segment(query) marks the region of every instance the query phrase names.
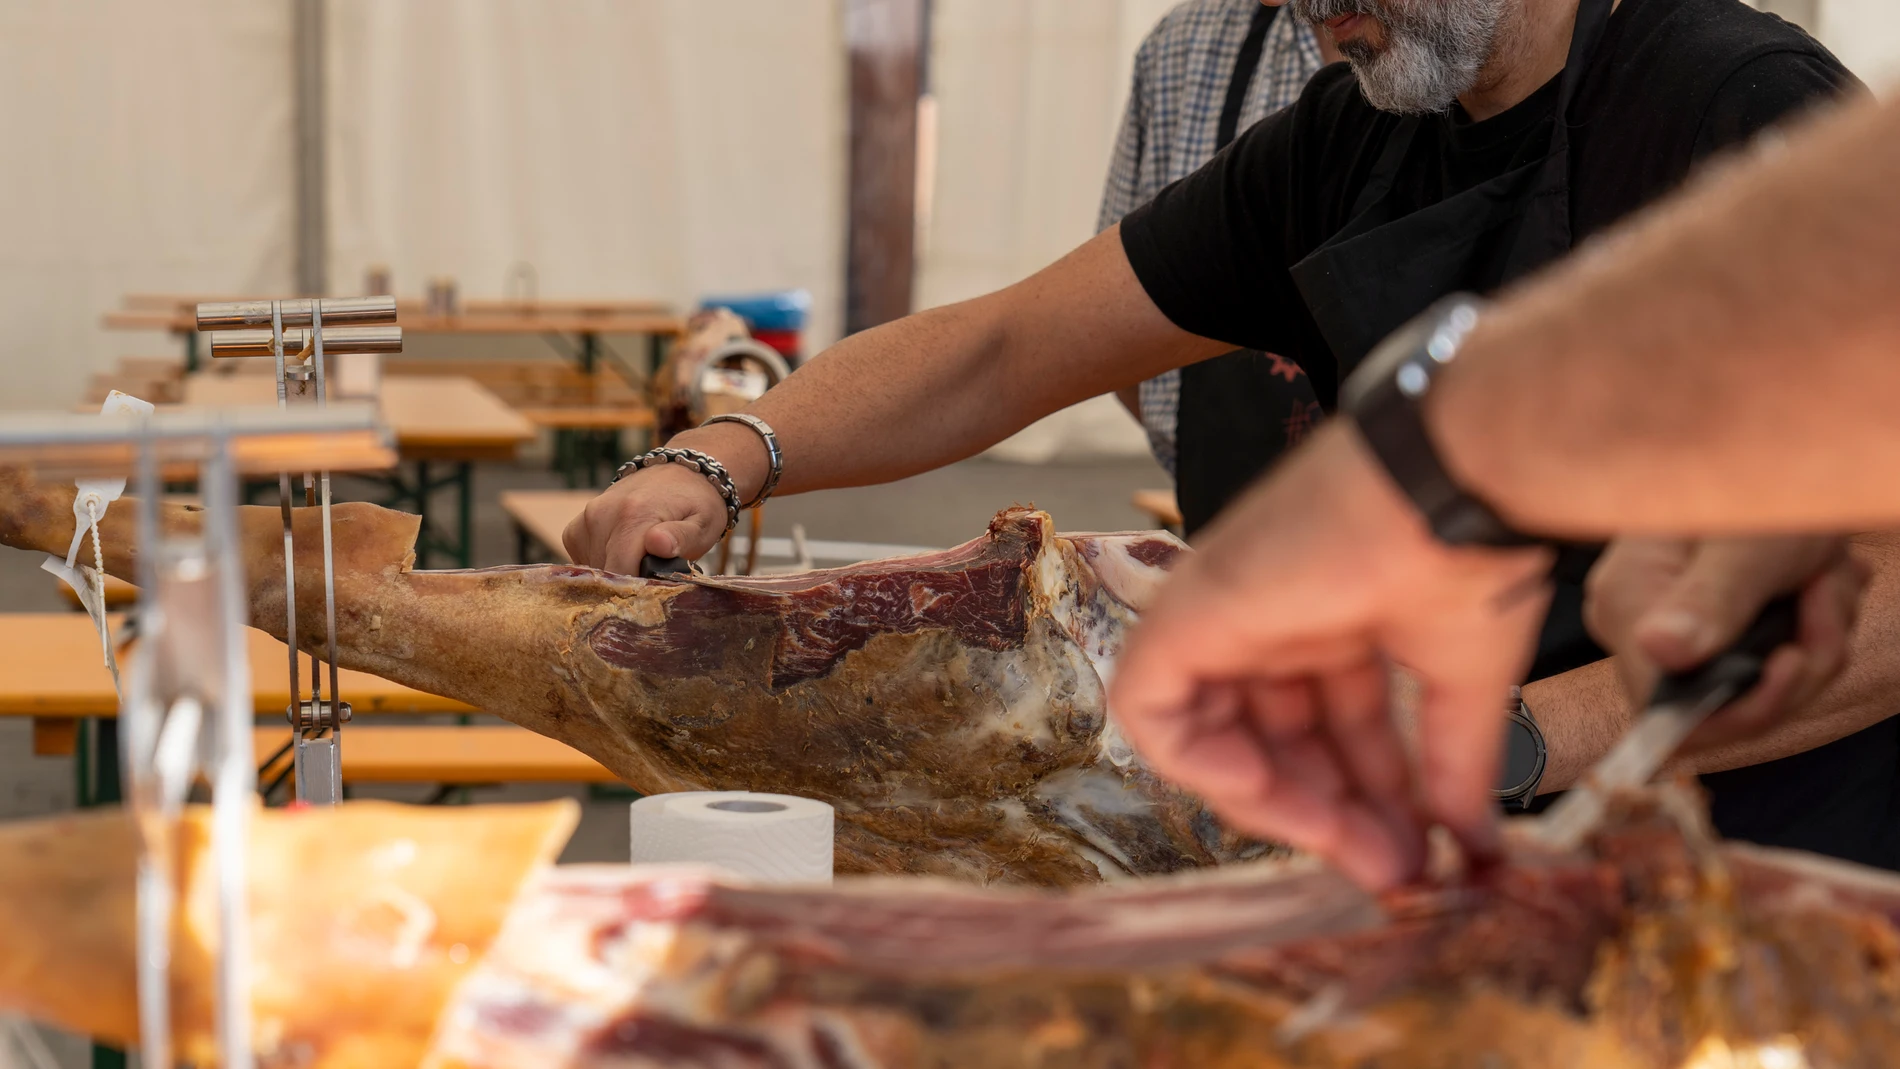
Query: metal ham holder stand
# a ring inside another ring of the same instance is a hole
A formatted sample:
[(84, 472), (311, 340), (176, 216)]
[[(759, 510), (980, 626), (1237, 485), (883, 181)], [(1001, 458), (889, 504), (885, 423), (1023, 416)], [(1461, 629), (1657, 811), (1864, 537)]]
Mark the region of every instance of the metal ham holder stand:
[[(292, 459), (314, 460), (334, 470), (381, 469), (394, 457), (369, 405), (289, 413), (267, 408), (161, 412), (145, 416), (17, 416), (0, 418), (0, 464), (25, 466), (43, 475), (113, 476), (135, 473), (140, 598), (135, 611), (139, 638), (121, 691), (121, 766), (127, 808), (138, 834), (136, 963), (143, 1065), (173, 1065), (169, 981), (178, 874), (178, 824), (188, 792), (200, 776), (209, 781), (212, 811), (210, 844), (217, 937), (215, 1028), (223, 1069), (251, 1069), (247, 874), (249, 822), (255, 803), (252, 694), (247, 641), (248, 599), (235, 505), (238, 472), (276, 471)], [(201, 528), (192, 534), (166, 531), (160, 521), (161, 471), (195, 465), (204, 505)]]
[[(329, 370), (325, 356), (400, 353), (403, 341), (394, 296), (203, 303), (196, 306), (196, 329), (212, 334), (209, 351), (213, 358), (270, 356), (275, 359), (277, 404), (281, 410), (303, 405), (327, 407)], [(310, 696), (303, 695), (295, 640), (289, 643), (289, 705), (285, 713), (293, 729), (292, 749), (296, 798), (312, 805), (333, 805), (341, 800), (340, 728), (351, 719), (351, 707), (339, 699), (338, 684), (330, 471), (302, 472), (304, 505), (320, 507), (328, 690), (315, 655), (310, 658)], [(278, 471), (286, 574), (287, 635), (298, 634), (295, 588), (292, 472)]]

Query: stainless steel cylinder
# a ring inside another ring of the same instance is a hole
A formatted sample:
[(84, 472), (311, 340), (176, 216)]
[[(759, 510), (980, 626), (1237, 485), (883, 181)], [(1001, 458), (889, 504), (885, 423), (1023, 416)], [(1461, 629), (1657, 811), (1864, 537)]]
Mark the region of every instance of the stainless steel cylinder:
[[(402, 352), (402, 329), (397, 326), (368, 326), (330, 327), (328, 306), (326, 301), (323, 341), (326, 354), (398, 353)], [(210, 334), (210, 354), (213, 358), (273, 356), (271, 330), (221, 330)], [(293, 356), (305, 347), (309, 331), (302, 329), (285, 329), (284, 334), (285, 356)]]
[[(397, 310), (394, 296), (321, 298), (323, 320), (326, 330), (326, 349), (329, 343), (328, 328), (332, 326), (365, 326), (397, 323)], [(272, 323), (272, 302), (267, 301), (200, 303), (196, 308), (197, 329), (201, 331), (221, 331), (270, 327)], [(312, 299), (279, 300), (284, 327), (309, 327), (312, 322)]]

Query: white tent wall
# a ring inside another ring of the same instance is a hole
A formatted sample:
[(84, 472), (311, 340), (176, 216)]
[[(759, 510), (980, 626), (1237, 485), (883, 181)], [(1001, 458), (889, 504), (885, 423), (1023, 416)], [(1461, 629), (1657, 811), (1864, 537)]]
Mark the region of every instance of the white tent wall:
[(1851, 69), (1886, 100), (1900, 84), (1900, 5), (1891, 0), (1819, 0), (1818, 16), (1810, 29)]
[(99, 320), (128, 291), (252, 292), (285, 290), (292, 279), (290, 44), (290, 6), (245, 0), (86, 0), (7, 0), (0, 10), (0, 144), (0, 187), (8, 194), (0, 219), (0, 408), (64, 408), (79, 401), (90, 373), (108, 368), (121, 356), (177, 353), (177, 343), (160, 335), (108, 334)]
[(841, 0), (330, 0), (328, 120), (332, 291), (354, 292), (369, 265), (388, 265), (399, 293), (419, 294), (429, 277), (452, 276), (464, 296), (499, 296), (518, 262), (533, 265), (541, 295), (654, 297), (685, 305), (710, 292), (806, 287), (814, 295), (813, 343), (835, 339), (842, 302), (846, 115)]
[[(937, 110), (936, 176), (929, 232), (924, 236), (917, 276), (917, 307), (933, 307), (994, 291), (1046, 266), (1093, 234), (1113, 138), (1125, 105), (1135, 49), (1172, 0), (936, 0), (932, 34), (932, 81)], [(1024, 461), (1111, 455), (1141, 455), (1147, 448), (1139, 428), (1112, 398), (1098, 398), (1046, 419), (998, 446), (993, 455)]]

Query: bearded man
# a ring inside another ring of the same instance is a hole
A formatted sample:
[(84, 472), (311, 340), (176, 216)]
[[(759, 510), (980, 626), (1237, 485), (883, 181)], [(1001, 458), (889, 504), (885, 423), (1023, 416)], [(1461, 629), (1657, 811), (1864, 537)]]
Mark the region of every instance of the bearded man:
[[(1048, 269), (995, 294), (913, 316), (842, 341), (746, 411), (752, 422), (723, 422), (677, 436), (671, 444), (698, 453), (641, 457), (566, 532), (575, 561), (634, 573), (647, 555), (697, 557), (714, 546), (741, 509), (765, 496), (902, 478), (971, 455), (1055, 409), (1241, 348), (1278, 354), (1303, 369), (1329, 412), (1341, 382), (1383, 337), (1449, 293), (1495, 291), (1679, 185), (1700, 162), (1815, 104), (1859, 89), (1835, 57), (1797, 28), (1734, 0), (1289, 0), (1294, 15), (1324, 27), (1350, 62), (1321, 70), (1293, 106), (1253, 126), (1213, 160)], [(1703, 772), (1723, 834), (1900, 868), (1900, 823), (1892, 819), (1900, 746), (1886, 685), (1823, 695), (1801, 712), (1811, 730), (1731, 747)], [(1568, 786), (1612, 745), (1631, 715), (1613, 666), (1583, 629), (1581, 567), (1562, 572), (1516, 720), (1523, 766), (1499, 788), (1519, 800)], [(1179, 465), (1181, 495), (1223, 504), (1275, 458), (1258, 450), (1243, 418), (1197, 429), (1205, 462)], [(1351, 733), (1328, 740), (1352, 776), (1378, 776), (1392, 754), (1354, 753)], [(1231, 396), (1200, 406), (1184, 393), (1181, 408), (1236, 409)], [(1868, 603), (1865, 618), (1889, 615), (1891, 607)]]

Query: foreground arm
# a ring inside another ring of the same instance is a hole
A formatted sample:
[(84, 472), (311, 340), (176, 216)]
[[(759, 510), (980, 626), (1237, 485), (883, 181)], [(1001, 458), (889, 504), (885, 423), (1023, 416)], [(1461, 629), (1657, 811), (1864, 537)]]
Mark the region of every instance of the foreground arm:
[[(1147, 297), (1122, 250), (1118, 229), (1111, 229), (1029, 279), (994, 294), (909, 317), (851, 337), (828, 350), (747, 409), (775, 428), (785, 457), (781, 494), (894, 480), (971, 456), (1042, 416), (1100, 393), (1126, 387), (1166, 370), (1228, 349), (1176, 328)], [(724, 527), (724, 507), (702, 476), (669, 464), (633, 474), (591, 503), (566, 532), (567, 549), (577, 562), (632, 574), (645, 554), (698, 557), (716, 542)], [(711, 453), (729, 469), (742, 500), (751, 500), (767, 477), (767, 456), (757, 436), (742, 426), (724, 424), (679, 434), (668, 444)]]
[(1892, 298), (1900, 279), (1900, 103), (1855, 106), (1704, 180), (1683, 196), (1527, 285), (1492, 311), (1428, 402), (1433, 431), (1453, 473), (1522, 528), (1559, 533), (1869, 528), (1900, 520), (1900, 435), (1894, 435), (1892, 398), (1900, 394), (1900, 303)]

